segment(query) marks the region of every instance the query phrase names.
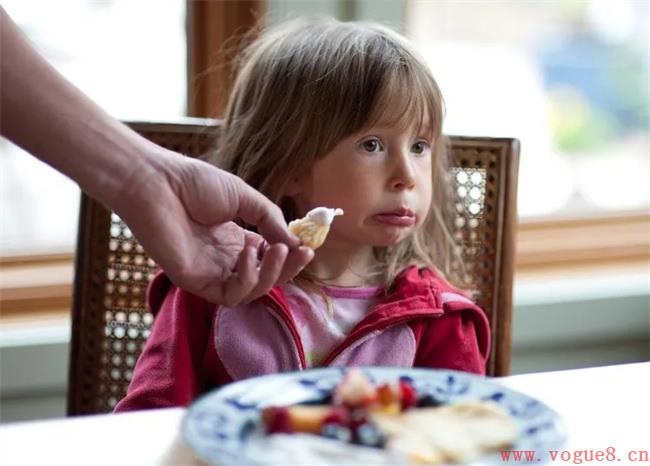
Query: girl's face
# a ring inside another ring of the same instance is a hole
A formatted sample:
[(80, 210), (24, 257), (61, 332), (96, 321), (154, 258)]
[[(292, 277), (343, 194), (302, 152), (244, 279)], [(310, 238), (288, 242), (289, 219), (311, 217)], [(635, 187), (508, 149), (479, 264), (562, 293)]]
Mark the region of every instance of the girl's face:
[(426, 125), (419, 134), (417, 125), (391, 125), (381, 122), (343, 140), (330, 152), (316, 162), (307, 176), (293, 182), (290, 192), (302, 215), (314, 207), (322, 206), (343, 209), (345, 215), (336, 217), (329, 234), (327, 242), (359, 246), (389, 246), (398, 243), (414, 232), (423, 222), (429, 210), (432, 194), (432, 148), (431, 131), (426, 131)]

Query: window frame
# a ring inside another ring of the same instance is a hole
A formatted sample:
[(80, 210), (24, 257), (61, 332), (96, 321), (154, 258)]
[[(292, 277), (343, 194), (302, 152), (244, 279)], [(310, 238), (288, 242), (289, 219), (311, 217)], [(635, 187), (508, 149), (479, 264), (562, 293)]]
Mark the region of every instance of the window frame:
[(222, 118), (225, 112), (227, 100), (234, 77), (235, 69), (231, 58), (246, 40), (251, 38), (254, 32), (263, 19), (266, 11), (266, 0), (211, 1), (207, 0), (189, 0), (186, 2), (187, 16), (188, 96), (187, 100), (188, 116), (206, 118)]
[[(608, 268), (617, 269), (640, 265), (647, 267), (650, 262), (650, 214), (646, 210), (579, 218), (554, 218), (523, 220), (518, 223), (515, 262), (515, 278), (530, 277), (542, 273), (562, 274), (584, 269)], [(74, 253), (61, 253), (57, 254), (8, 257), (0, 258), (0, 321), (39, 314), (68, 313), (72, 303), (72, 286), (74, 274)]]

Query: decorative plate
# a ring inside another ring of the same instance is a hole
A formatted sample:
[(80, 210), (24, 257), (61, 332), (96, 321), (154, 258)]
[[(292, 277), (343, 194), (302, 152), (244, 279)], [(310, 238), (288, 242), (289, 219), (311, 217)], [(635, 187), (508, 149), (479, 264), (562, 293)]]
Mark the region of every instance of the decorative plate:
[[(205, 394), (192, 405), (183, 419), (182, 429), (185, 439), (198, 455), (205, 460), (221, 466), (264, 466), (272, 464), (320, 464), (324, 465), (363, 464), (393, 464), (383, 456), (382, 450), (342, 444), (347, 448), (341, 448), (342, 441), (327, 441), (336, 444), (336, 450), (326, 451), (318, 446), (314, 449), (306, 445), (320, 437), (309, 435), (266, 435), (262, 426), (260, 412), (263, 407), (315, 402), (327, 396), (341, 379), (346, 369), (335, 367), (269, 375), (240, 381)], [(453, 402), (467, 400), (492, 400), (505, 408), (519, 425), (520, 435), (512, 450), (530, 450), (545, 451), (559, 449), (566, 439), (565, 429), (559, 415), (543, 403), (531, 397), (507, 388), (490, 379), (457, 371), (379, 367), (362, 367), (363, 372), (376, 383), (396, 381), (403, 377), (410, 378), (419, 395), (430, 394), (444, 402)], [(503, 463), (499, 453), (481, 458), (481, 462), (473, 464)], [(303, 446), (324, 457), (315, 463), (315, 456), (301, 456), (300, 451)], [(274, 437), (296, 437), (290, 443), (276, 444), (268, 441)], [(362, 451), (371, 456), (351, 456)]]

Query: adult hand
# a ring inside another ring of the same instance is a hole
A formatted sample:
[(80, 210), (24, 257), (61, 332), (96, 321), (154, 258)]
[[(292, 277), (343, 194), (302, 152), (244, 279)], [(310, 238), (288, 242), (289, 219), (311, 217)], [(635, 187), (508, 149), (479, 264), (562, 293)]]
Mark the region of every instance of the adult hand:
[[(229, 305), (250, 301), (266, 293), (273, 285), (293, 278), (313, 257), (313, 251), (306, 247), (299, 247), (299, 241), (288, 231), (280, 208), (235, 176), (201, 161), (187, 158), (154, 146), (158, 152), (133, 180), (125, 180), (125, 188), (113, 202), (119, 215), (127, 223), (148, 253), (165, 271), (175, 284), (212, 302)], [(257, 227), (262, 236), (244, 229), (231, 221), (237, 218)]]

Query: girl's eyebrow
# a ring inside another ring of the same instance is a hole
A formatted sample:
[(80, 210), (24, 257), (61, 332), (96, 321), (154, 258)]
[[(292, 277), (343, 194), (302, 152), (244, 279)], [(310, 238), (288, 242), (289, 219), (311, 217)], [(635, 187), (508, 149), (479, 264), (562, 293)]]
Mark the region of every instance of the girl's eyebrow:
[(431, 128), (424, 128), (417, 132), (418, 137), (422, 137), (428, 139), (433, 139), (433, 129)]
[[(381, 133), (392, 130), (392, 127), (382, 126), (374, 126), (364, 129), (360, 130), (359, 132), (355, 133), (350, 136), (351, 138), (356, 139), (372, 136), (374, 132)], [(411, 137), (419, 139), (424, 139), (431, 142), (434, 138), (433, 134), (433, 130), (429, 128), (423, 128), (418, 131), (412, 131), (410, 135)]]
[[(395, 129), (399, 124), (399, 123), (390, 124), (390, 123), (377, 124), (360, 129), (358, 133), (363, 133), (368, 132), (373, 130), (388, 131)], [(414, 133), (420, 133), (428, 131), (431, 131), (431, 128), (426, 126), (421, 127), (417, 132), (416, 130), (417, 129), (416, 125), (410, 125), (410, 128), (412, 128)]]
[(359, 133), (363, 133), (368, 132), (374, 130), (390, 130), (392, 126), (385, 124), (375, 124), (370, 126), (364, 127), (359, 130)]

